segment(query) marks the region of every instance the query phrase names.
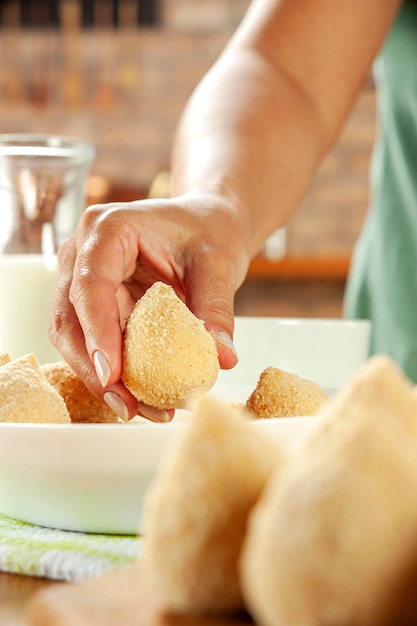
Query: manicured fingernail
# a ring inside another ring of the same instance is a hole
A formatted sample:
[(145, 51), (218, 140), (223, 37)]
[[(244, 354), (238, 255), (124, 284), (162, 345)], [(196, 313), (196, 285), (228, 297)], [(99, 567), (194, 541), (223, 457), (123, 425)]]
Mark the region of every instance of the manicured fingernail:
[(238, 358), (237, 352), (235, 347), (231, 338), (226, 332), (222, 331), (216, 333), (217, 340), (223, 345), (232, 351), (234, 355)]
[(145, 404), (139, 403), (138, 408), (139, 413), (144, 417), (154, 422), (169, 422), (170, 420), (169, 413), (168, 415), (167, 411), (158, 409)]
[(93, 356), (93, 360), (96, 372), (99, 381), (103, 388), (106, 386), (109, 380), (111, 373), (110, 367), (108, 362), (104, 354), (100, 351), (96, 351)]
[(125, 422), (129, 421), (129, 415), (127, 407), (124, 401), (114, 392), (108, 391), (103, 395), (103, 399), (109, 408)]

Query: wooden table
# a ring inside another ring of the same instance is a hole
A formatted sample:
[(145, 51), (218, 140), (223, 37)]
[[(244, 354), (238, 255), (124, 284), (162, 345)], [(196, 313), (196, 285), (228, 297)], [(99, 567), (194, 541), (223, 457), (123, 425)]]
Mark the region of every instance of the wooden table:
[[(130, 565), (99, 578), (78, 585), (74, 585), (37, 578), (0, 573), (0, 626), (64, 626), (68, 624), (80, 626), (112, 626), (129, 624), (131, 626), (255, 626), (247, 615), (239, 615), (231, 617), (185, 616), (164, 613), (159, 609), (148, 589), (142, 585), (142, 577), (136, 566)], [(33, 622), (26, 613), (30, 599), (39, 591), (35, 611), (31, 601)]]
[(0, 626), (27, 626), (28, 622), (25, 615), (26, 608), (28, 600), (32, 593), (51, 584), (51, 581), (43, 579), (2, 573), (0, 573)]

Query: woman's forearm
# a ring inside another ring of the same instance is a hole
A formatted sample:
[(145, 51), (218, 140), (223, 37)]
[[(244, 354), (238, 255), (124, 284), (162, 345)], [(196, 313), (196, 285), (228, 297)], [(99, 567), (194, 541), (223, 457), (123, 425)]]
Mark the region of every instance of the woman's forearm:
[(256, 253), (265, 239), (275, 228), (283, 223), (291, 210), (298, 203), (310, 181), (322, 151), (323, 140), (314, 112), (303, 95), (281, 75), (277, 74), (267, 61), (255, 52), (245, 50), (222, 61), (219, 68), (215, 67), (196, 91), (187, 107), (178, 131), (173, 162), (173, 194), (179, 194), (192, 190), (219, 195), (230, 202), (230, 206), (239, 212), (246, 225), (252, 254)]

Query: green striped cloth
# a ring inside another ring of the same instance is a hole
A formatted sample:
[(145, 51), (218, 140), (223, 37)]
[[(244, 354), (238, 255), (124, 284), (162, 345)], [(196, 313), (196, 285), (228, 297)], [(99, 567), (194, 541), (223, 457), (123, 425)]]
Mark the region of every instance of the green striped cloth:
[(123, 565), (134, 561), (142, 554), (142, 539), (135, 536), (121, 536), (79, 533), (46, 528), (19, 521), (0, 514), (0, 571), (47, 578), (58, 581), (79, 582), (98, 576)]

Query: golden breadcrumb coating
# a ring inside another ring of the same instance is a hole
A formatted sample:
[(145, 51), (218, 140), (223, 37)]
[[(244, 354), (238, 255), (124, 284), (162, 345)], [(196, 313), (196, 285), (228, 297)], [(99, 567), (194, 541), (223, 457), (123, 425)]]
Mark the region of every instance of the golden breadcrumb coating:
[(36, 358), (32, 353), (16, 360), (12, 360), (0, 367), (0, 421), (5, 422), (59, 423), (70, 423), (70, 418), (64, 400), (47, 381)]
[(77, 423), (115, 423), (119, 421), (117, 415), (101, 401), (96, 398), (91, 394), (82, 381), (71, 369), (68, 364), (63, 361), (54, 363), (45, 364), (41, 366), (42, 371), (47, 380), (56, 390), (64, 400), (70, 415), (71, 421)]
[(145, 575), (160, 598), (161, 606), (170, 610), (192, 612), (226, 610), (240, 608), (243, 603), (239, 583), (238, 564), (241, 547), (246, 530), (248, 516), (273, 470), (285, 463), (279, 442), (270, 439), (254, 427), (253, 420), (245, 419), (242, 414), (206, 395), (197, 401), (181, 436), (176, 442), (150, 489), (145, 505), (144, 532), (146, 539), (143, 563)]
[(315, 415), (320, 408), (328, 399), (323, 389), (312, 381), (301, 379), (298, 375), (286, 372), (274, 367), (268, 367), (261, 374), (256, 387), (246, 403), (246, 408), (250, 413), (259, 418), (270, 418)]
[(414, 623), (417, 607), (416, 591), (417, 519), (417, 399), (411, 390), (412, 386), (396, 365), (386, 357), (374, 356), (329, 401), (321, 412), (317, 427), (303, 441), (289, 460), (282, 475), (272, 477), (252, 514), (241, 561), (242, 584), (250, 613), (258, 624), (354, 624), (358, 626)]
[(0, 366), (11, 361), (11, 356), (7, 353), (0, 353)]
[(212, 336), (204, 327), (204, 323), (195, 316), (178, 297), (170, 286), (157, 281), (136, 304), (128, 319), (124, 333), (123, 362), (122, 379), (125, 385), (139, 401), (159, 409), (186, 408), (197, 393), (202, 393), (209, 390), (215, 382), (219, 371), (219, 363), (215, 342)]

